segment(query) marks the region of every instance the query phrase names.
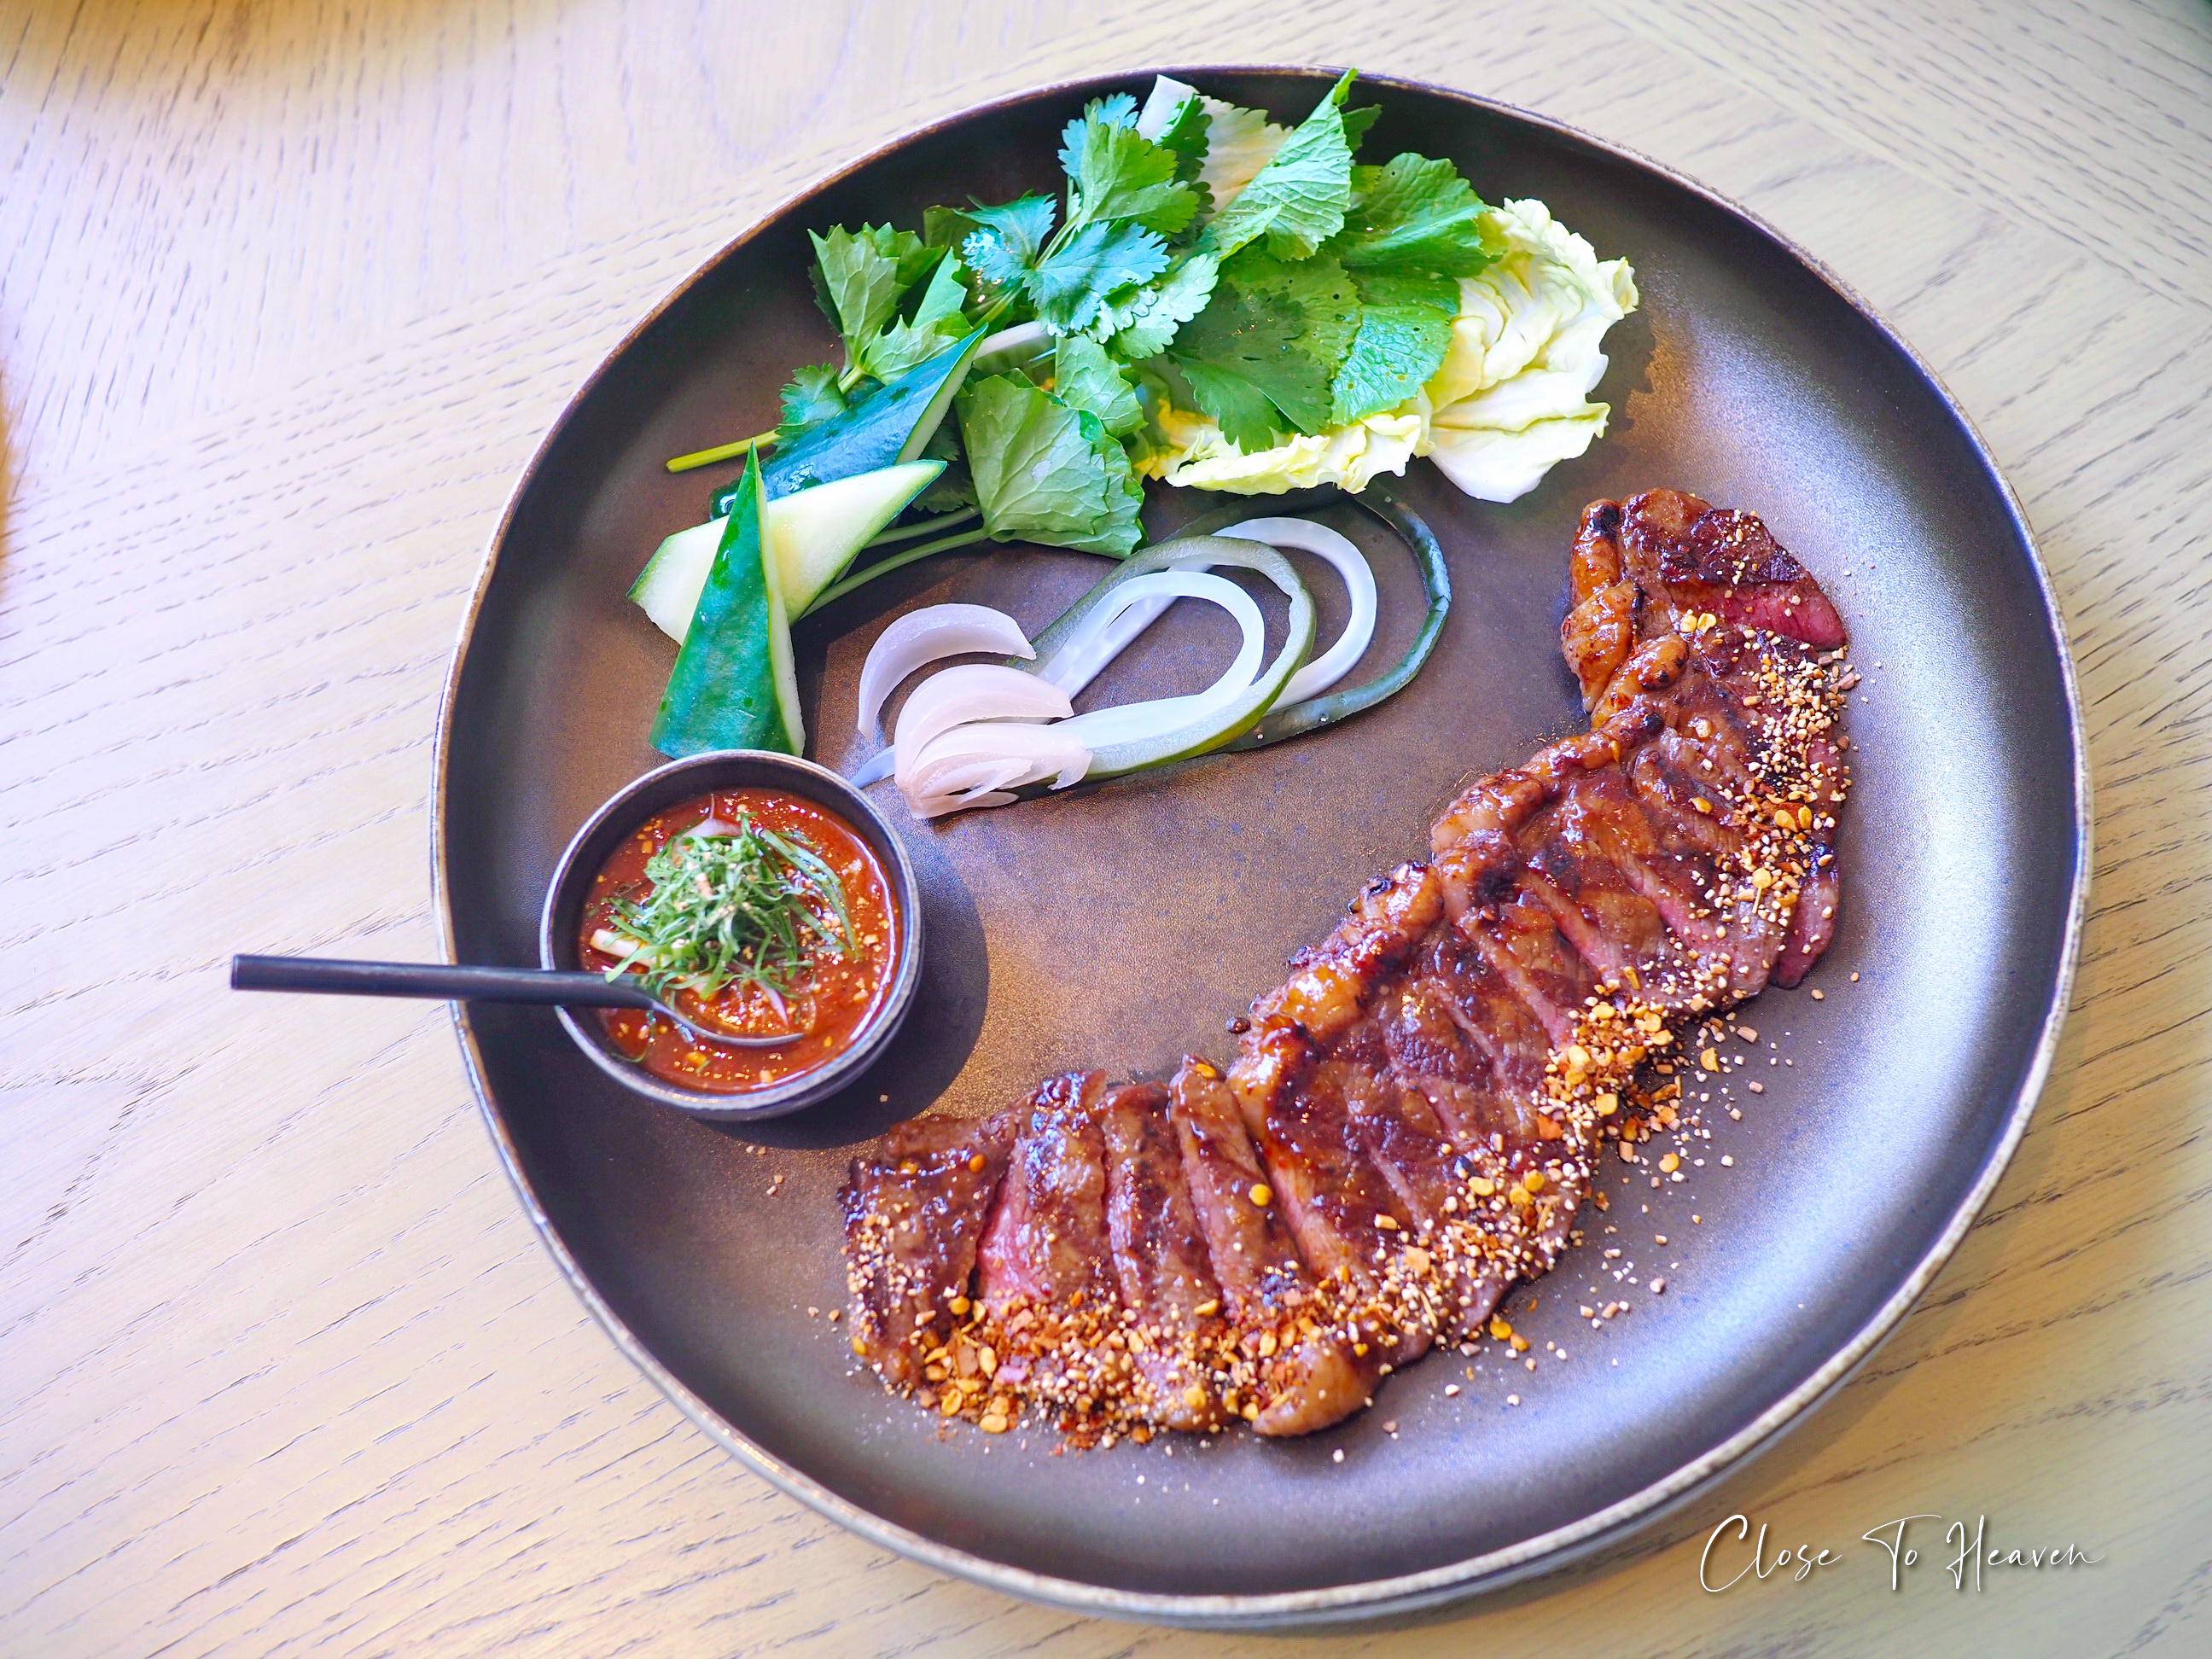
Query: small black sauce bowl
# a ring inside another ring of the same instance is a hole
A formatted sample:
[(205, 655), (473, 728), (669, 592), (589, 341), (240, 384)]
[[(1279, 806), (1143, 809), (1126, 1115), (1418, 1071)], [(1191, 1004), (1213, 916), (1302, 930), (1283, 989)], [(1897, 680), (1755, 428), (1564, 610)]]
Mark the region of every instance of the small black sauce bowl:
[(704, 1119), (738, 1121), (779, 1117), (820, 1103), (856, 1080), (879, 1055), (907, 1018), (919, 982), (922, 956), (922, 916), (915, 874), (891, 827), (875, 806), (834, 772), (803, 759), (770, 751), (727, 750), (702, 753), (668, 763), (642, 775), (604, 804), (576, 833), (560, 860), (540, 917), (540, 962), (548, 969), (574, 970), (581, 966), (577, 939), (583, 906), (595, 877), (623, 839), (653, 816), (691, 798), (744, 787), (774, 788), (814, 801), (838, 813), (874, 854), (888, 883), (899, 933), (898, 958), (878, 1007), (846, 1050), (817, 1069), (760, 1090), (738, 1094), (692, 1090), (665, 1082), (615, 1049), (593, 1012), (561, 1008), (557, 1015), (582, 1049), (605, 1073), (635, 1092)]

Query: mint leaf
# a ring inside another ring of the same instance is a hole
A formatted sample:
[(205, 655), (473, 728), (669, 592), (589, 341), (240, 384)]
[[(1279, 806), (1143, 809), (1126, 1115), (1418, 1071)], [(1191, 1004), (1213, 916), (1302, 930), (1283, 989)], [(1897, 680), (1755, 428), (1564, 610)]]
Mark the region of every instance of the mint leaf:
[(1382, 166), (1355, 167), (1352, 176), (1354, 201), (1341, 230), (1328, 246), (1349, 268), (1436, 272), (1454, 277), (1473, 276), (1493, 262), (1498, 253), (1484, 228), (1485, 204), (1449, 161), (1432, 160), (1409, 152), (1399, 155)]
[(1054, 349), (1053, 396), (1069, 407), (1090, 411), (1099, 419), (1106, 432), (1118, 438), (1135, 430), (1145, 416), (1129, 381), (1101, 344), (1087, 336), (1070, 335), (1060, 337)]
[(1024, 277), (1024, 289), (1039, 319), (1057, 333), (1084, 330), (1097, 315), (1105, 299), (1115, 291), (1146, 282), (1166, 268), (1169, 256), (1161, 238), (1131, 220), (1092, 222), (1083, 227)]
[(1116, 309), (1109, 343), (1126, 359), (1135, 362), (1165, 349), (1183, 325), (1201, 313), (1214, 291), (1220, 266), (1217, 256), (1200, 250)]
[(1270, 251), (1281, 258), (1304, 258), (1342, 228), (1351, 200), (1352, 146), (1341, 106), (1352, 77), (1348, 71), (1311, 114), (1211, 222), (1209, 234), (1225, 256), (1265, 235)]
[(839, 371), (833, 366), (825, 364), (799, 368), (781, 393), (781, 421), (776, 429), (778, 441), (787, 443), (811, 428), (841, 413), (848, 403), (839, 386)]
[(1006, 376), (991, 376), (970, 384), (960, 396), (960, 417), (974, 484), (987, 529), (995, 539), (1030, 541), (1125, 556), (1140, 537), (1136, 516), (1142, 494), (1122, 448), (1094, 413), (1069, 407), (1026, 381)]
[(1358, 333), (1336, 374), (1332, 389), (1333, 423), (1347, 423), (1406, 402), (1437, 372), (1449, 347), (1458, 301), (1457, 280), (1441, 274), (1396, 275), (1355, 270), (1351, 276), (1359, 298)]
[(884, 226), (863, 226), (857, 233), (835, 226), (826, 236), (809, 233), (817, 257), (817, 298), (844, 339), (849, 364), (861, 362), (863, 343), (879, 331), (895, 315), (901, 296), (941, 255), (915, 235)]
[(1200, 204), (1198, 193), (1177, 179), (1177, 157), (1134, 131), (1135, 105), (1127, 94), (1094, 102), (1065, 129), (1060, 159), (1070, 182), (1068, 223), (1073, 227), (1099, 221), (1130, 219), (1161, 234), (1174, 234), (1188, 226)]

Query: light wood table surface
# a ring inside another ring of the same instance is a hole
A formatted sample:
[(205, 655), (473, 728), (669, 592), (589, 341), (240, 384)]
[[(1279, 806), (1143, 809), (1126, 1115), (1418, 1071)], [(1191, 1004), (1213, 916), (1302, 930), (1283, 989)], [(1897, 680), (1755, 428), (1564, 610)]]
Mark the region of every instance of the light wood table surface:
[[(0, 1655), (2175, 1655), (2212, 1652), (2212, 1149), (2203, 1130), (2212, 1046), (2212, 13), (2194, 0), (1555, 0), (695, 3), (526, 0), (5, 0), (0, 6)], [(1854, 1383), (1778, 1450), (1613, 1563), (1425, 1627), (1293, 1645), (1092, 1623), (949, 1582), (849, 1537), (740, 1470), (632, 1370), (559, 1279), (497, 1169), (442, 1008), (234, 998), (222, 980), (234, 948), (432, 956), (426, 813), (434, 706), (453, 635), (509, 483), (579, 379), (641, 313), (755, 216), (856, 152), (990, 94), (1109, 67), (1237, 59), (1353, 63), (1504, 97), (1661, 158), (1749, 205), (1840, 271), (1931, 360), (1983, 428), (2033, 519), (2079, 655), (2099, 798), (2095, 889), (2075, 1008), (2035, 1127), (1989, 1212), (1923, 1304)], [(2100, 1563), (1954, 1593), (1931, 1562), (1893, 1595), (1866, 1528), (1917, 1511), (1989, 1520), (2002, 1542), (2079, 1544)], [(1733, 1510), (1845, 1557), (1839, 1569), (1701, 1592), (1698, 1552)]]

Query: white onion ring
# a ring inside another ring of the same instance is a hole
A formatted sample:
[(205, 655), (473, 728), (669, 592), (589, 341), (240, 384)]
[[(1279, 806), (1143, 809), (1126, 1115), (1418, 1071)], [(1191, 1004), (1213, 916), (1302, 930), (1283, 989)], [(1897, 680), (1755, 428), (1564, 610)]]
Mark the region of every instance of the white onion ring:
[(1295, 518), (1259, 518), (1241, 522), (1217, 533), (1308, 552), (1328, 562), (1346, 584), (1351, 608), (1343, 631), (1328, 652), (1299, 667), (1277, 700), (1276, 708), (1285, 708), (1322, 694), (1342, 678), (1361, 659), (1374, 635), (1378, 610), (1376, 587), (1371, 568), (1356, 544), (1341, 533), (1325, 526)]
[(888, 626), (872, 645), (863, 666), (858, 696), (857, 727), (864, 736), (873, 735), (883, 705), (897, 685), (918, 667), (942, 658), (974, 652), (992, 652), (1027, 659), (1035, 658), (1035, 649), (1013, 618), (989, 607), (967, 604), (947, 604), (925, 607), (901, 617)]
[[(1329, 527), (1296, 518), (1261, 518), (1243, 521), (1212, 534), (1308, 552), (1327, 561), (1346, 584), (1351, 609), (1343, 632), (1328, 652), (1297, 670), (1276, 702), (1279, 708), (1320, 695), (1349, 672), (1364, 653), (1372, 639), (1378, 615), (1377, 591), (1371, 568), (1355, 543)], [(1087, 625), (1036, 672), (1074, 696), (1166, 611), (1172, 599), (1158, 599), (1142, 605), (1123, 607), (1114, 617)], [(1204, 553), (1195, 553), (1175, 568), (1204, 569), (1211, 563)]]
[(1192, 570), (1171, 569), (1134, 577), (1106, 595), (1093, 615), (1099, 635), (1111, 635), (1122, 614), (1139, 610), (1155, 616), (1179, 598), (1201, 599), (1222, 606), (1238, 622), (1243, 637), (1232, 664), (1206, 692), (1112, 706), (1073, 717), (1062, 726), (1091, 750), (1143, 738), (1188, 725), (1250, 690), (1261, 672), (1265, 653), (1265, 623), (1255, 602), (1244, 589), (1222, 577)]

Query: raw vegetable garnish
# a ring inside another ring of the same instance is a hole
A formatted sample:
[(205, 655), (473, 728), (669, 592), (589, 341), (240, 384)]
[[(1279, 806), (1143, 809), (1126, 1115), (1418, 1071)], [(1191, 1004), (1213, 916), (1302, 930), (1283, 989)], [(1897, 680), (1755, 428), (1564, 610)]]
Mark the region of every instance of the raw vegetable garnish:
[(1062, 132), (1060, 195), (928, 209), (918, 231), (872, 224), (814, 235), (816, 293), (843, 341), (842, 362), (800, 369), (782, 393), (783, 423), (761, 441), (788, 445), (863, 406), (877, 390), (980, 328), (988, 329), (947, 420), (921, 452), (949, 463), (916, 510), (981, 514), (953, 546), (991, 537), (1125, 556), (1138, 544), (1139, 477), (1249, 494), (1335, 484), (1352, 489), (1431, 452), (1454, 482), (1484, 499), (1510, 500), (1602, 433), (1609, 410), (1586, 398), (1605, 366), (1599, 338), (1638, 299), (1626, 262), (1602, 263), (1536, 202), (1484, 203), (1451, 161), (1406, 152), (1366, 165), (1356, 155), (1376, 109), (1349, 107), (1350, 72), (1292, 129), (1161, 76), (1141, 108), (1128, 94), (1093, 100)]
[[(1357, 155), (1378, 110), (1351, 106), (1347, 72), (1291, 128), (1160, 76), (1143, 104), (1126, 93), (1093, 100), (1061, 131), (1059, 192), (927, 209), (916, 228), (863, 224), (812, 234), (814, 289), (841, 342), (840, 357), (793, 374), (775, 430), (669, 463), (672, 471), (742, 455), (745, 473), (710, 497), (708, 522), (666, 538), (630, 595), (682, 647), (652, 740), (671, 756), (726, 747), (805, 750), (791, 627), (889, 572), (988, 538), (1104, 555), (1117, 567), (1037, 642), (1036, 684), (1007, 670), (945, 670), (901, 716), (892, 745), (860, 775), (892, 775), (914, 811), (930, 817), (1310, 732), (1377, 706), (1410, 682), (1438, 639), (1451, 594), (1441, 548), (1376, 479), (1428, 455), (1449, 481), (1479, 500), (1512, 501), (1604, 433), (1611, 410), (1589, 398), (1607, 368), (1602, 337), (1638, 302), (1626, 261), (1604, 261), (1535, 200), (1486, 204), (1451, 160), (1404, 152), (1368, 164)], [(1400, 534), (1419, 566), (1425, 611), (1413, 647), (1369, 680), (1340, 687), (1375, 635), (1375, 582), (1357, 548), (1326, 527), (1233, 512), (1208, 516), (1177, 542), (1139, 551), (1144, 479), (1242, 495), (1344, 489)], [(1076, 714), (1069, 702), (1101, 665), (1182, 598), (1226, 608), (1245, 639), (1236, 662), (1206, 693)], [(1311, 663), (1312, 595), (1277, 544), (1324, 559), (1345, 579), (1354, 613), (1342, 636)], [(949, 616), (875, 662), (876, 705), (927, 652), (957, 655), (978, 624)], [(1291, 636), (1266, 659), (1261, 615), (1224, 567), (1271, 583), (1285, 599)]]
[[(1012, 617), (975, 604), (937, 605), (906, 613), (878, 636), (862, 671), (858, 714), (860, 732), (871, 736), (889, 692), (917, 669), (947, 657), (995, 650), (1011, 660), (939, 669), (915, 686), (897, 716), (892, 744), (850, 775), (856, 787), (890, 777), (916, 817), (929, 819), (1228, 750), (1256, 748), (1316, 731), (1384, 702), (1418, 674), (1440, 635), (1451, 598), (1441, 548), (1424, 522), (1378, 489), (1357, 502), (1402, 539), (1420, 573), (1427, 608), (1416, 637), (1397, 662), (1361, 684), (1337, 689), (1370, 649), (1376, 618), (1376, 584), (1364, 553), (1342, 532), (1304, 519), (1218, 513), (1120, 563), (1031, 642)], [(1074, 712), (1071, 700), (1180, 599), (1206, 600), (1229, 611), (1243, 639), (1237, 658), (1206, 691)], [(1293, 547), (1328, 563), (1346, 587), (1350, 614), (1337, 640), (1314, 656), (1314, 607), (1304, 581), (1277, 550)], [(1286, 638), (1272, 663), (1264, 663), (1265, 623), (1248, 592), (1210, 571), (1242, 568), (1270, 580), (1287, 599)], [(1334, 492), (1307, 492), (1295, 504), (1310, 508)]]
[(843, 884), (835, 870), (801, 839), (765, 828), (744, 813), (732, 825), (709, 821), (674, 839), (655, 853), (645, 866), (649, 894), (617, 896), (611, 909), (623, 932), (600, 948), (623, 947), (623, 958), (606, 972), (611, 981), (634, 970), (653, 994), (664, 998), (680, 988), (708, 1002), (732, 985), (759, 987), (777, 1001), (804, 986), (817, 953), (826, 947), (851, 960), (860, 951)]

